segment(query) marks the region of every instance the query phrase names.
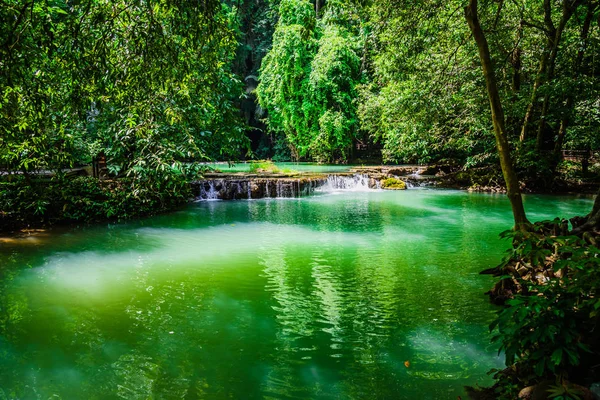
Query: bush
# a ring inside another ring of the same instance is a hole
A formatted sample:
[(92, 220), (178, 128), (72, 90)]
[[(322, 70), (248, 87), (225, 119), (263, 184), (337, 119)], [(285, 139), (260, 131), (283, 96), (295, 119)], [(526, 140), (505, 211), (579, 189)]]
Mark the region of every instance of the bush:
[(149, 215), (175, 208), (185, 203), (192, 197), (189, 185), (182, 177), (162, 181), (136, 180), (126, 178), (115, 180), (100, 180), (89, 177), (79, 177), (71, 179), (59, 176), (49, 180), (32, 180), (19, 175), (10, 181), (0, 181), (0, 216), (3, 223), (0, 230), (11, 230), (31, 226), (51, 225), (60, 222), (90, 222), (111, 219), (125, 219)]
[(273, 162), (269, 161), (254, 161), (250, 163), (249, 171), (253, 173), (259, 172), (276, 173), (281, 173), (281, 171)]
[(520, 287), (520, 293), (508, 301), (489, 328), (498, 330), (493, 340), (500, 343), (500, 350), (505, 352), (507, 366), (518, 373), (499, 372), (496, 377), (500, 382), (499, 388), (505, 398), (514, 398), (516, 388), (527, 386), (549, 380), (555, 380), (559, 386), (568, 380), (580, 381), (598, 379), (598, 376), (584, 376), (593, 372), (593, 368), (600, 356), (600, 336), (598, 329), (600, 310), (600, 249), (577, 236), (555, 236), (548, 233), (548, 226), (555, 232), (559, 230), (560, 220), (550, 222), (538, 223), (534, 226), (534, 232), (511, 232), (505, 235), (513, 239), (514, 248), (506, 259), (502, 268), (505, 274), (501, 279), (515, 281)]

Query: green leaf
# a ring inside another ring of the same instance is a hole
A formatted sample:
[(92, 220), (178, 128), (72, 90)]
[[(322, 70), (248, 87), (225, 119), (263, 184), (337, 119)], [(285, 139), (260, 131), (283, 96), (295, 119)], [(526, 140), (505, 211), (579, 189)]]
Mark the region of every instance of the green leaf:
[(534, 372), (535, 372), (537, 376), (543, 376), (545, 371), (545, 361), (546, 360), (542, 359), (534, 365)]
[(561, 364), (563, 351), (561, 348), (557, 348), (552, 354), (550, 358), (552, 362), (553, 363), (557, 366)]

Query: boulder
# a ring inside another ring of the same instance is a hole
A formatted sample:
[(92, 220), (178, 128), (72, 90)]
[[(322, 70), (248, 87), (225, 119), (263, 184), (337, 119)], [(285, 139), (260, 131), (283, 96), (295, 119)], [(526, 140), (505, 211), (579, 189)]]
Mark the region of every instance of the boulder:
[(406, 183), (403, 181), (399, 179), (395, 178), (386, 178), (388, 179), (381, 180), (381, 187), (382, 189), (391, 190), (405, 190), (406, 188)]
[[(518, 399), (529, 400), (545, 400), (550, 399), (550, 390), (554, 386), (554, 382), (548, 381), (544, 381), (536, 385), (527, 387), (521, 390), (518, 395)], [(572, 394), (576, 394), (581, 400), (594, 400), (594, 396), (589, 389), (579, 385), (571, 383), (567, 384), (567, 386)]]

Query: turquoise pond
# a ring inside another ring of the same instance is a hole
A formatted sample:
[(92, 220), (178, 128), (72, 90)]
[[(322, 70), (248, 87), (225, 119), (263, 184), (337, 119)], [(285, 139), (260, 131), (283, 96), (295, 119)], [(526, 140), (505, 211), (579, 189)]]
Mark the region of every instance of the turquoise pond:
[[(491, 384), (487, 371), (504, 365), (495, 345), (490, 344), (489, 324), (496, 310), (484, 296), (494, 279), (477, 273), (498, 263), (509, 244), (497, 235), (511, 226), (510, 205), (504, 196), (445, 190), (416, 189), (404, 191), (336, 191), (303, 198), (197, 202), (178, 212), (133, 222), (54, 230), (48, 234), (0, 241), (0, 398), (41, 399), (455, 399), (464, 395), (463, 385)], [(593, 204), (590, 197), (525, 196), (525, 205), (532, 220), (586, 214)]]

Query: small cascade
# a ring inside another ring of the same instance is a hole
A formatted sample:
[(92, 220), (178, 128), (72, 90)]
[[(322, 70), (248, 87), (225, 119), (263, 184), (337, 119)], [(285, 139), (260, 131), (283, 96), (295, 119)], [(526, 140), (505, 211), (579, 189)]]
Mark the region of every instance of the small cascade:
[(272, 198), (299, 198), (309, 196), (316, 191), (325, 192), (331, 192), (343, 190), (350, 191), (366, 191), (380, 188), (380, 180), (372, 178), (365, 174), (356, 174), (354, 175), (330, 175), (326, 177), (296, 178), (284, 178), (268, 179), (258, 178), (212, 179), (196, 182), (194, 186), (197, 200), (230, 200)]
[(216, 190), (215, 185), (215, 181), (208, 181), (200, 186), (200, 191), (199, 200), (218, 200), (219, 198), (219, 192)]
[(404, 180), (407, 186), (407, 189), (418, 188), (418, 187), (427, 186), (432, 182), (427, 176), (421, 174), (427, 170), (423, 167), (419, 167), (418, 169), (410, 174), (398, 178)]
[(329, 175), (325, 184), (315, 190), (326, 192), (343, 190), (352, 191), (368, 191), (379, 187), (379, 182), (372, 180), (369, 176), (361, 174), (356, 174), (352, 176)]
[(420, 168), (418, 169), (412, 173), (407, 175), (407, 177), (415, 179), (420, 179), (421, 173), (422, 175), (423, 170), (424, 169)]

